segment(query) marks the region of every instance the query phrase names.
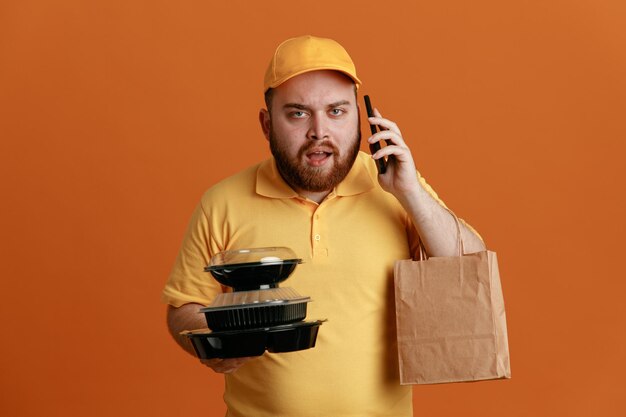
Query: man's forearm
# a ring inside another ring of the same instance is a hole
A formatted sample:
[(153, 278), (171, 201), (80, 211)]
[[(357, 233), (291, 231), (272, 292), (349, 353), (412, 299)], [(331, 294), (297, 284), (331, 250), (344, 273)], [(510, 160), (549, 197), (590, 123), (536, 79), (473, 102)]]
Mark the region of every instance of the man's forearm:
[[(457, 239), (458, 233), (454, 217), (426, 191), (420, 184), (415, 191), (399, 200), (411, 218), (417, 230), (429, 256), (453, 256), (459, 253)], [(485, 250), (485, 246), (481, 239), (461, 222), (459, 221), (465, 254)]]
[(180, 335), (180, 332), (187, 330), (192, 330), (204, 328), (207, 328), (207, 324), (202, 315), (198, 313), (198, 310), (204, 306), (199, 304), (191, 303), (177, 308), (170, 305), (167, 308), (167, 322), (170, 333), (176, 342), (186, 351), (195, 357), (196, 355), (193, 347), (190, 341), (186, 336)]

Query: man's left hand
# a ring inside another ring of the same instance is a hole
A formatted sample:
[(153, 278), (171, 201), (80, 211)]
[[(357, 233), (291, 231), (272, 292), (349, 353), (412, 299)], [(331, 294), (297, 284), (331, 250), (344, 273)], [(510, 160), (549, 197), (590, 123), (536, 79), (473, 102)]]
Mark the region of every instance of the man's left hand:
[(381, 146), (381, 149), (371, 156), (375, 159), (387, 157), (387, 169), (385, 174), (378, 176), (379, 183), (384, 190), (392, 194), (401, 201), (406, 200), (409, 196), (417, 191), (419, 186), (419, 182), (417, 177), (415, 164), (410, 150), (406, 144), (398, 127), (393, 121), (383, 118), (378, 110), (374, 109), (375, 117), (368, 118), (368, 123), (381, 127), (381, 131), (368, 138), (368, 142), (372, 144), (382, 140), (387, 140), (387, 146)]

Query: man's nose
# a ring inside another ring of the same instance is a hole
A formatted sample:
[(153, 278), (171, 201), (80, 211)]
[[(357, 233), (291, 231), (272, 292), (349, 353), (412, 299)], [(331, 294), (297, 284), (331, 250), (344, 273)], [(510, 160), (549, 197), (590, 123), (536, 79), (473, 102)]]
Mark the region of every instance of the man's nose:
[(310, 125), (307, 134), (308, 139), (313, 140), (318, 140), (327, 139), (329, 136), (328, 126), (328, 122), (323, 115), (315, 114), (310, 119)]

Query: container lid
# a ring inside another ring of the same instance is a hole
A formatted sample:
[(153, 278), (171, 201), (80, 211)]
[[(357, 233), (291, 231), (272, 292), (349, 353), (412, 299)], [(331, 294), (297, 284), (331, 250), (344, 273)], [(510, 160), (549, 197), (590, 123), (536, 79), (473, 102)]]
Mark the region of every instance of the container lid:
[(277, 288), (279, 283), (287, 279), (293, 272), (298, 264), (303, 263), (290, 248), (282, 247), (264, 247), (247, 249), (230, 250), (217, 253), (211, 259), (209, 264), (204, 270), (211, 273), (216, 280), (226, 286), (231, 287), (236, 291), (242, 291), (273, 288)]
[(287, 305), (303, 303), (307, 303), (311, 301), (310, 297), (303, 297), (299, 299), (285, 300), (280, 300), (266, 301), (247, 304), (242, 304), (214, 306), (204, 307), (199, 310), (201, 313), (208, 312), (224, 310), (232, 310), (246, 308), (251, 308), (273, 306), (283, 306)]
[(258, 290), (241, 291), (218, 294), (210, 305), (200, 311), (205, 311), (218, 308), (237, 306), (247, 307), (260, 304), (276, 302), (298, 301), (296, 302), (310, 301), (310, 297), (304, 297), (292, 288), (286, 287), (284, 288), (273, 288)]
[(241, 266), (250, 264), (269, 265), (281, 264), (287, 262), (293, 263), (295, 260), (298, 264), (302, 262), (290, 248), (284, 247), (265, 247), (261, 248), (255, 248), (223, 251), (218, 253), (212, 257), (209, 264), (204, 270), (211, 271), (214, 267), (235, 266)]

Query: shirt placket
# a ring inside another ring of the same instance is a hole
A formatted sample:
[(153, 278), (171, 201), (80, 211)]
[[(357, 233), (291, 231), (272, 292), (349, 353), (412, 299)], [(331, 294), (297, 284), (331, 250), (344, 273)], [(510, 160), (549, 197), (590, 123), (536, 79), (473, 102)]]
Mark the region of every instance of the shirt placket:
[(325, 225), (327, 224), (327, 220), (325, 216), (325, 210), (335, 197), (334, 191), (320, 204), (315, 209), (312, 215), (311, 222), (311, 242), (312, 252), (314, 257), (321, 257), (319, 256), (327, 257), (329, 248), (328, 247), (329, 240), (328, 231)]

